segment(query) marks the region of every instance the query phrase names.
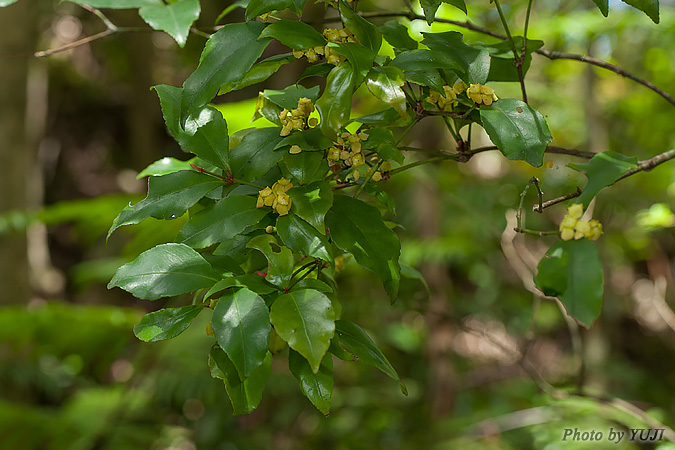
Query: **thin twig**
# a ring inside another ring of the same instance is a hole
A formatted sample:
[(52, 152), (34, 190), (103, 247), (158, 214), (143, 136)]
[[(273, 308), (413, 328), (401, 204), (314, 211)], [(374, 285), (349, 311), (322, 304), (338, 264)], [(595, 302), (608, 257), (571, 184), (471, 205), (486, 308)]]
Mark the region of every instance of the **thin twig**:
[(121, 29), (108, 29), (104, 31), (64, 45), (56, 48), (42, 51), (35, 52), (34, 56), (38, 58), (45, 57), (81, 46), (99, 39), (118, 33)]

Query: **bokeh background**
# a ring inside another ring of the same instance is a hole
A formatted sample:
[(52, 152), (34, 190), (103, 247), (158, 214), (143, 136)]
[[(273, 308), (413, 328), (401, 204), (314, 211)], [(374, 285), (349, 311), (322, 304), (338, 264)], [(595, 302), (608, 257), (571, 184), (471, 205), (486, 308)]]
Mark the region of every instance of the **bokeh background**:
[[(344, 318), (361, 324), (383, 350), (408, 385), (409, 395), (403, 397), (396, 383), (367, 365), (336, 361), (332, 412), (326, 419), (303, 397), (283, 358), (278, 358), (259, 409), (249, 416), (234, 417), (222, 381), (210, 377), (206, 361), (212, 339), (205, 335), (208, 317), (202, 314), (184, 334), (169, 342), (146, 344), (133, 337), (132, 328), (146, 311), (189, 303), (187, 298), (140, 302), (119, 289), (108, 291), (105, 286), (117, 267), (157, 244), (172, 241), (186, 218), (164, 221), (151, 219), (119, 231), (106, 243), (106, 232), (120, 209), (143, 198), (146, 182), (136, 177), (145, 166), (162, 157), (189, 158), (166, 133), (153, 84), (179, 85), (196, 66), (206, 38), (195, 32), (181, 50), (168, 35), (149, 31), (133, 11), (112, 11), (108, 16), (116, 24), (144, 29), (118, 34), (42, 58), (30, 57), (34, 51), (61, 47), (105, 29), (98, 17), (73, 4), (25, 0), (0, 10), (0, 333), (0, 450), (388, 449), (496, 449), (675, 448), (674, 443), (609, 443), (607, 431), (675, 424), (675, 315), (673, 311), (675, 172), (671, 163), (626, 179), (598, 196), (592, 215), (604, 224), (605, 233), (599, 244), (605, 268), (605, 296), (602, 315), (589, 331), (566, 319), (556, 302), (538, 298), (531, 279), (535, 265), (555, 238), (516, 235), (512, 230), (521, 192), (532, 176), (539, 176), (546, 199), (571, 192), (585, 183), (584, 176), (565, 167), (572, 157), (549, 155), (541, 169), (506, 160), (497, 152), (482, 152), (466, 164), (430, 164), (398, 174), (384, 185), (396, 200), (396, 215), (388, 214), (402, 240), (402, 260), (422, 273), (426, 282), (406, 277), (397, 302), (391, 307), (380, 285), (351, 260), (339, 278)], [(675, 147), (674, 107), (649, 90), (616, 74), (573, 61), (550, 61), (536, 54), (527, 78), (530, 103), (547, 117), (556, 145), (598, 152), (610, 150), (644, 159)], [(603, 18), (591, 0), (535, 1), (528, 38), (544, 40), (546, 49), (588, 54), (615, 63), (675, 94), (675, 14), (672, 0), (661, 0), (661, 25), (619, 1), (611, 1), (609, 18)], [(281, 89), (295, 82), (307, 63), (297, 60), (264, 83), (218, 99), (231, 132), (249, 127), (258, 90)], [(407, 138), (411, 146), (451, 150), (455, 148), (442, 123), (428, 117)], [(469, 1), (469, 18), (477, 24), (502, 33), (498, 16), (487, 1)], [(565, 212), (561, 205), (542, 215), (527, 212), (527, 227), (554, 231)], [(215, 19), (232, 1), (203, 1), (198, 30), (212, 31)], [(527, 1), (503, 2), (515, 35), (521, 35)], [(561, 441), (566, 427), (604, 432), (602, 442)], [(362, 0), (361, 11), (406, 10), (404, 1)], [(449, 25), (415, 20), (410, 26), (412, 36), (419, 40), (423, 31), (465, 30)], [(365, 93), (356, 97), (353, 116), (371, 113), (380, 107)], [(581, 389), (589, 395), (557, 399), (541, 390), (549, 384), (565, 391)], [(499, 97), (521, 96), (517, 83), (493, 83)], [(647, 420), (616, 406), (615, 396), (646, 410)], [(463, 21), (467, 16), (448, 5), (440, 6), (440, 17)], [(493, 38), (466, 30), (468, 43), (495, 43)], [(323, 10), (308, 0), (305, 15), (318, 22)], [(243, 9), (235, 8), (221, 23), (243, 20)], [(473, 146), (490, 145), (485, 136), (474, 132)], [(522, 367), (533, 369), (542, 377), (535, 381)], [(538, 200), (531, 189), (526, 210)], [(279, 43), (268, 52), (286, 51)], [(391, 18), (374, 19), (379, 26)]]

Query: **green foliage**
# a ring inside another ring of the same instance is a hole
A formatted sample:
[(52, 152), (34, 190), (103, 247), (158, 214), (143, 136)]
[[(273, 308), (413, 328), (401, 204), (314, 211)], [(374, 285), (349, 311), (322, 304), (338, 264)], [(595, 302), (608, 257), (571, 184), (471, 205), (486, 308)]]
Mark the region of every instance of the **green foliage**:
[(576, 201), (587, 206), (594, 197), (604, 188), (613, 184), (624, 174), (630, 170), (637, 170), (637, 158), (633, 157), (628, 157), (612, 151), (607, 151), (596, 155), (588, 162), (581, 164), (577, 163), (569, 164), (569, 167), (584, 172), (588, 180), (583, 192)]

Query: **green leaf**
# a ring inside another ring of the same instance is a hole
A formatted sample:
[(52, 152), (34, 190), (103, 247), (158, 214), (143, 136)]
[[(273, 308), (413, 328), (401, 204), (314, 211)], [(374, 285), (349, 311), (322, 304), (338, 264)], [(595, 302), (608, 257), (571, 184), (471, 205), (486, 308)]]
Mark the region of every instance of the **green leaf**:
[(422, 43), (428, 46), (430, 50), (441, 53), (458, 64), (463, 72), (457, 74), (468, 84), (484, 84), (488, 77), (490, 66), (490, 55), (486, 49), (476, 46), (472, 46), (466, 45), (463, 41), (463, 35), (458, 32), (445, 32), (441, 33), (422, 33), (424, 37)]
[(291, 62), (295, 61), (296, 58), (290, 53), (283, 53), (285, 54), (275, 55), (264, 60), (256, 64), (239, 80), (227, 83), (220, 87), (219, 94), (220, 95), (246, 87), (260, 83), (266, 80), (278, 71), (280, 67)]
[[(388, 211), (395, 215), (396, 215), (395, 201), (393, 197), (374, 183), (370, 182), (365, 185), (364, 190), (367, 194), (374, 196), (382, 205), (386, 207)], [(401, 274), (405, 275), (402, 270)]]
[(277, 220), (277, 233), (285, 245), (291, 249), (304, 255), (310, 256), (322, 259), (332, 264), (333, 259), (331, 247), (327, 239), (308, 223), (294, 214), (280, 216)]
[(447, 84), (437, 69), (430, 69), (432, 70), (408, 71), (404, 72), (407, 81), (423, 86), (429, 87), (439, 92), (443, 92), (443, 86)]
[(425, 17), (428, 24), (431, 25), (435, 18), (438, 9), (441, 3), (451, 4), (461, 10), (466, 14), (467, 10), (464, 0), (420, 0), (420, 4), (425, 14)]
[(305, 69), (298, 79), (298, 82), (308, 77), (317, 76), (322, 78), (326, 78), (330, 72), (335, 66), (329, 63), (321, 63), (317, 64), (311, 65)]
[(179, 144), (188, 151), (193, 153), (202, 159), (211, 163), (220, 168), (229, 170), (229, 142), (227, 125), (221, 113), (216, 109), (210, 106), (206, 106), (197, 111), (194, 115), (189, 115), (186, 120), (185, 125), (185, 132), (181, 131), (178, 140)]
[(201, 56), (199, 66), (186, 80), (183, 85), (183, 93), (181, 103), (181, 121), (183, 121), (190, 115), (212, 100), (217, 93), (222, 91), (221, 86), (231, 82), (240, 80), (245, 76), (270, 42), (268, 39), (257, 40), (265, 25), (259, 22), (249, 22), (247, 23), (235, 23), (226, 25), (211, 36), (208, 40)]
[(180, 171), (161, 176), (150, 177), (148, 181), (148, 194), (146, 198), (135, 205), (125, 207), (115, 219), (108, 233), (108, 237), (121, 226), (139, 223), (148, 217), (153, 217), (159, 219), (174, 219), (184, 214), (186, 210), (192, 206), (209, 192), (223, 185), (222, 180), (194, 171)]
[(139, 9), (139, 14), (144, 21), (156, 30), (164, 31), (173, 37), (180, 47), (184, 47), (189, 34), (191, 25), (198, 19), (200, 12), (200, 5), (199, 0), (178, 0), (174, 3), (146, 6)]
[(567, 165), (571, 168), (585, 173), (588, 182), (582, 193), (574, 202), (583, 204), (586, 208), (592, 199), (604, 188), (613, 184), (625, 173), (638, 168), (636, 157), (629, 157), (613, 151), (607, 151), (594, 155), (587, 163), (572, 163)]
[(248, 378), (254, 370), (262, 364), (268, 352), (268, 345), (271, 328), (268, 308), (258, 294), (247, 289), (243, 288), (235, 291), (230, 292), (219, 299), (214, 309), (211, 322), (215, 337), (220, 347), (224, 350), (235, 367), (241, 380)]
[(326, 293), (333, 293), (333, 288), (324, 282), (314, 278), (304, 278), (298, 282), (293, 286), (292, 290), (296, 290), (311, 289), (321, 292)]
[(301, 14), (306, 0), (251, 0), (246, 8), (246, 19), (247, 21), (266, 13), (273, 11), (280, 11), (287, 8), (292, 9), (299, 17)]
[(300, 217), (309, 223), (316, 229), (323, 234), (325, 234), (325, 228), (324, 219), (326, 214), (333, 205), (333, 194), (332, 190), (327, 182), (317, 182), (304, 186), (296, 186), (287, 192), (292, 201), (291, 210)]
[(545, 295), (554, 296), (558, 298), (565, 308), (567, 313), (588, 329), (601, 312), (603, 293), (603, 272), (602, 263), (596, 245), (592, 242), (585, 239), (578, 240), (564, 241), (560, 240), (552, 245), (540, 262), (537, 268), (538, 272), (534, 279), (537, 286)]
[(168, 243), (159, 245), (144, 252), (133, 261), (120, 267), (116, 272), (108, 285), (108, 289), (119, 287), (140, 299), (155, 300), (162, 297), (174, 296), (195, 291), (212, 285), (221, 278), (201, 255), (191, 248), (183, 244)]
[(205, 301), (212, 298), (221, 292), (229, 288), (236, 287), (244, 287), (260, 295), (267, 295), (278, 291), (275, 287), (267, 283), (262, 276), (251, 274), (245, 274), (232, 277), (223, 278), (212, 286), (203, 297)]
[(259, 37), (264, 38), (268, 37), (276, 39), (283, 44), (293, 49), (297, 49), (302, 50), (318, 46), (322, 46), (326, 45), (326, 41), (322, 34), (317, 31), (311, 26), (301, 21), (287, 20), (282, 19), (268, 25)]
[(291, 110), (298, 108), (298, 103), (301, 98), (309, 98), (313, 103), (317, 100), (320, 89), (319, 85), (310, 88), (306, 88), (300, 85), (291, 85), (282, 90), (264, 90), (263, 93), (264, 97), (283, 108)]
[(161, 4), (161, 0), (67, 0), (70, 2), (82, 5), (90, 6), (96, 8), (123, 9), (140, 8), (145, 6), (149, 6)]
[(407, 27), (395, 20), (392, 20), (387, 22), (378, 29), (383, 35), (386, 41), (395, 48), (411, 50), (418, 49), (418, 42), (411, 38)]
[(307, 289), (284, 294), (278, 297), (271, 307), (270, 317), (276, 331), (289, 345), (293, 349), (305, 357), (309, 364), (313, 373), (317, 375), (322, 360), (328, 349), (335, 330), (335, 314), (330, 301), (325, 295), (315, 290)]
[(287, 288), (292, 277), (294, 263), (294, 259), (291, 250), (278, 244), (275, 238), (270, 235), (266, 234), (257, 236), (250, 240), (247, 247), (259, 250), (265, 256), (268, 261), (268, 267), (266, 280), (273, 284), (283, 288)]
[(136, 337), (141, 340), (147, 342), (153, 342), (170, 339), (176, 337), (188, 328), (191, 322), (204, 308), (202, 305), (190, 305), (184, 307), (160, 309), (160, 310), (146, 314), (137, 325), (135, 325), (133, 330)]
[(443, 69), (457, 71), (464, 71), (465, 69), (459, 64), (447, 56), (440, 52), (423, 49), (404, 51), (400, 53), (390, 62), (389, 67), (397, 67), (405, 72), (412, 71), (416, 72), (423, 70)]
[[(514, 64), (514, 57), (508, 39), (496, 44), (484, 46), (490, 54), (491, 58), (490, 69), (487, 81), (506, 81), (517, 82), (520, 80), (518, 72)], [(523, 75), (526, 75), (530, 66), (532, 58), (531, 54), (543, 46), (545, 42), (538, 40), (532, 40), (528, 39), (527, 44), (525, 57), (523, 61), (522, 69)], [(521, 36), (513, 36), (516, 49), (522, 49), (523, 39)]]
[(235, 415), (249, 414), (257, 408), (262, 398), (266, 383), (271, 374), (272, 366), (272, 355), (268, 352), (262, 364), (253, 371), (248, 378), (242, 381), (239, 377), (236, 368), (225, 352), (215, 345), (210, 352), (209, 357), (209, 365), (211, 368), (211, 375), (215, 378), (222, 379), (229, 397), (232, 404)]
[(348, 121), (351, 113), (352, 97), (355, 85), (355, 79), (352, 67), (349, 62), (343, 61), (331, 71), (328, 76), (323, 94), (316, 102), (316, 108), (318, 109), (321, 119), (320, 128), (324, 135), (330, 139), (334, 139), (338, 132)]
[(138, 179), (150, 176), (158, 176), (181, 171), (191, 171), (191, 168), (190, 164), (196, 161), (196, 158), (193, 158), (188, 161), (184, 161), (171, 157), (165, 157), (154, 162), (141, 171), (137, 176)]
[(385, 160), (392, 160), (402, 165), (404, 161), (404, 157), (400, 150), (394, 144), (385, 142), (378, 146), (375, 151)]
[(622, 0), (622, 2), (634, 7), (644, 12), (654, 23), (658, 24), (660, 20), (659, 13), (659, 0)]
[(360, 44), (352, 43), (345, 43), (341, 44), (335, 43), (330, 43), (329, 46), (337, 53), (346, 57), (350, 63), (354, 71), (354, 75), (355, 79), (354, 84), (355, 88), (360, 86), (373, 66), (374, 59), (377, 55), (374, 52)]
[(264, 208), (256, 208), (256, 198), (249, 196), (231, 195), (220, 200), (214, 205), (194, 215), (182, 228), (176, 240), (194, 248), (204, 248), (233, 237), (238, 234), (246, 232), (248, 228), (263, 219), (269, 211)]
[(298, 154), (286, 154), (283, 158), (283, 165), (280, 167), (285, 176), (291, 177), (292, 181), (296, 184), (308, 184), (318, 180), (322, 180), (328, 169), (328, 164), (322, 152), (303, 151)]
[(277, 164), (283, 155), (283, 153), (273, 151), (275, 147), (282, 139), (279, 128), (274, 127), (270, 128), (258, 128), (245, 135), (241, 143), (230, 150), (230, 163), (233, 177), (247, 181), (253, 181), (261, 177)]
[(330, 411), (330, 404), (333, 388), (333, 366), (331, 354), (326, 354), (321, 363), (318, 373), (315, 374), (306, 359), (294, 350), (289, 350), (289, 369), (293, 375), (298, 381), (302, 392), (321, 413), (328, 415)]
[(522, 101), (511, 98), (506, 98), (495, 102), (489, 106), (481, 105), (480, 114), (483, 126), (492, 141), (505, 156), (512, 160), (523, 160), (535, 167), (541, 167), (545, 150), (552, 139), (547, 123), (541, 114)]
[(405, 76), (402, 70), (393, 66), (384, 66), (382, 67), (372, 67), (367, 76), (366, 84), (369, 91), (377, 98), (393, 107), (404, 119), (406, 116), (406, 111), (407, 107), (405, 94), (401, 88), (405, 83)]
[(168, 130), (175, 140), (179, 142), (183, 130), (180, 124), (180, 112), (182, 92), (182, 88), (166, 85), (157, 85), (152, 87), (157, 93), (159, 98), (164, 120)]
[(390, 108), (383, 111), (352, 119), (351, 121), (370, 125), (397, 126), (402, 126), (409, 122), (408, 118), (402, 119), (398, 113), (394, 108)]
[(340, 338), (340, 343), (346, 347), (348, 351), (352, 353), (361, 361), (377, 368), (391, 378), (399, 382), (400, 387), (403, 393), (407, 396), (407, 388), (393, 367), (382, 352), (359, 325), (354, 323), (342, 320), (337, 320), (335, 324), (336, 328), (336, 335)]
[(357, 199), (340, 195), (334, 198), (333, 206), (326, 216), (326, 224), (330, 231), (330, 236), (338, 247), (353, 254), (357, 262), (363, 267), (377, 274), (382, 281), (391, 301), (395, 301), (398, 291), (400, 276), (400, 268), (398, 260), (400, 253), (400, 243), (396, 234), (385, 225), (380, 214), (377, 209)]
[(609, 12), (609, 0), (593, 0), (596, 5), (600, 10), (603, 15), (603, 16), (607, 17)]
[(343, 0), (339, 0), (339, 9), (344, 25), (356, 36), (360, 43), (374, 52), (377, 53), (381, 47), (382, 37), (377, 27), (353, 11), (345, 4)]
[(286, 147), (290, 147), (294, 145), (297, 145), (301, 147), (303, 151), (308, 150), (312, 151), (325, 150), (333, 145), (333, 141), (325, 137), (318, 128), (312, 128), (295, 132), (281, 140), (276, 146), (275, 150)]

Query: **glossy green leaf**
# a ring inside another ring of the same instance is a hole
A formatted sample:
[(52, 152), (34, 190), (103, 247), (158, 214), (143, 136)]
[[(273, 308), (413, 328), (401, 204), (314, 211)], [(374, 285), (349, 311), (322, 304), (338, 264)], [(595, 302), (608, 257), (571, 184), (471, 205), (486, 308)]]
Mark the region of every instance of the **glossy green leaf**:
[(443, 92), (443, 86), (447, 84), (437, 69), (433, 69), (429, 70), (411, 71), (406, 71), (405, 75), (407, 81), (423, 86), (426, 86), (439, 92)]
[(286, 20), (283, 19), (269, 24), (261, 34), (260, 37), (263, 38), (267, 37), (276, 39), (283, 44), (293, 49), (298, 49), (302, 50), (318, 46), (322, 46), (326, 45), (326, 41), (322, 34), (317, 31), (310, 25), (300, 21)]
[(146, 6), (139, 9), (139, 14), (144, 21), (156, 30), (164, 31), (173, 37), (180, 47), (184, 47), (189, 34), (191, 25), (196, 21), (200, 13), (200, 5), (199, 0), (178, 0), (174, 3)]
[(176, 337), (188, 328), (191, 322), (204, 308), (202, 305), (191, 305), (175, 308), (167, 308), (146, 314), (137, 325), (135, 325), (133, 330), (136, 337), (141, 340), (147, 342), (153, 342), (170, 339)]
[(306, 221), (323, 234), (325, 234), (325, 228), (324, 219), (326, 214), (333, 205), (333, 193), (329, 184), (325, 182), (317, 182), (304, 186), (296, 186), (287, 192), (292, 201), (291, 210), (300, 217)]
[(600, 10), (603, 15), (603, 16), (607, 17), (609, 12), (609, 0), (593, 0), (596, 5)]
[(457, 74), (467, 83), (484, 84), (488, 77), (490, 66), (490, 56), (487, 50), (481, 47), (466, 45), (463, 41), (463, 36), (460, 32), (452, 32), (434, 33), (422, 33), (424, 37), (422, 43), (428, 46), (430, 50), (441, 53), (458, 64), (463, 71)]
[(251, 196), (231, 195), (220, 200), (214, 205), (196, 214), (184, 225), (176, 239), (177, 242), (181, 242), (194, 248), (204, 248), (233, 237), (238, 234), (246, 232), (247, 228), (258, 222), (270, 211), (266, 208), (256, 208), (256, 198)]
[(90, 6), (96, 8), (123, 9), (140, 8), (146, 6), (158, 5), (163, 2), (160, 0), (67, 0), (70, 2), (78, 4)]
[(227, 83), (220, 87), (219, 94), (220, 95), (246, 87), (260, 83), (266, 80), (280, 69), (281, 66), (293, 62), (296, 58), (290, 53), (279, 54), (272, 56), (254, 65), (241, 79)]
[(602, 305), (603, 291), (603, 272), (602, 263), (596, 245), (592, 242), (585, 239), (565, 241), (560, 240), (552, 245), (540, 262), (537, 268), (537, 274), (534, 279), (537, 286), (544, 294), (557, 297), (561, 302), (569, 315), (588, 328), (600, 314)]
[(265, 25), (259, 22), (250, 22), (246, 23), (235, 23), (226, 25), (210, 37), (201, 56), (199, 66), (184, 82), (181, 103), (181, 121), (183, 121), (190, 115), (212, 100), (224, 84), (242, 79), (248, 72), (270, 42), (269, 38), (257, 40)]
[(168, 130), (175, 140), (179, 142), (183, 130), (180, 124), (180, 113), (182, 93), (182, 88), (166, 85), (157, 85), (152, 87), (157, 93), (159, 98), (164, 120)]
[(467, 9), (464, 0), (420, 0), (420, 4), (424, 12), (427, 23), (431, 25), (435, 18), (436, 13), (441, 3), (444, 3), (452, 5), (463, 11), (466, 15)]
[(400, 253), (400, 243), (396, 234), (385, 225), (379, 211), (375, 208), (359, 200), (347, 196), (339, 195), (334, 198), (333, 206), (326, 216), (326, 224), (330, 231), (330, 236), (338, 247), (353, 254), (357, 262), (363, 267), (375, 273), (382, 281), (391, 301), (395, 300), (398, 292), (400, 277), (400, 268), (398, 260)]
[(187, 161), (183, 161), (172, 157), (165, 157), (152, 163), (140, 172), (137, 176), (138, 179), (150, 176), (158, 176), (181, 171), (190, 171), (191, 167), (190, 164), (195, 162), (197, 158), (193, 158)]
[(264, 278), (258, 275), (250, 274), (242, 274), (244, 275), (232, 276), (221, 279), (210, 288), (204, 296), (204, 300), (206, 300), (214, 297), (221, 292), (232, 287), (244, 287), (260, 295), (268, 295), (278, 290), (273, 286), (266, 282)]
[(272, 355), (268, 352), (262, 364), (252, 371), (249, 377), (242, 381), (239, 377), (236, 368), (225, 352), (217, 346), (214, 346), (210, 352), (209, 357), (209, 363), (212, 377), (222, 379), (236, 415), (248, 414), (255, 410), (261, 401), (265, 386), (271, 374), (272, 366)]
[[(382, 205), (386, 207), (388, 211), (395, 215), (396, 215), (396, 211), (395, 202), (394, 198), (390, 195), (384, 190), (371, 181), (365, 185), (364, 190), (367, 194), (374, 196)], [(403, 272), (400, 273), (403, 275)]]
[[(487, 81), (506, 81), (517, 82), (520, 80), (518, 72), (514, 64), (514, 57), (509, 42), (506, 40), (496, 44), (483, 46), (489, 51), (491, 57), (490, 70), (488, 76)], [(544, 45), (544, 41), (528, 39), (525, 56), (522, 66), (522, 74), (526, 75), (529, 69), (531, 62), (533, 53)], [(523, 41), (522, 36), (513, 36), (516, 49), (522, 49)]]
[(407, 388), (395, 370), (386, 357), (360, 326), (354, 323), (342, 320), (337, 320), (335, 324), (336, 328), (336, 334), (339, 338), (341, 344), (345, 347), (358, 358), (358, 360), (375, 367), (391, 378), (399, 382), (400, 387), (403, 393), (407, 396)]
[(273, 11), (280, 11), (287, 8), (292, 9), (299, 17), (301, 14), (306, 0), (250, 0), (246, 9), (246, 20), (250, 20), (263, 14)]
[(634, 7), (645, 13), (654, 23), (658, 24), (660, 20), (659, 13), (659, 0), (622, 0), (622, 2)]
[(120, 267), (116, 272), (108, 285), (108, 289), (115, 287), (120, 287), (140, 299), (155, 300), (162, 297), (174, 296), (195, 291), (212, 285), (220, 279), (219, 275), (201, 255), (191, 248), (183, 244), (168, 243), (159, 245), (144, 252), (133, 261)]
[(352, 362), (358, 359), (354, 354), (348, 352), (344, 349), (340, 343), (339, 333), (337, 331), (331, 341), (331, 344), (329, 348), (329, 352), (338, 358), (344, 361)]
[(418, 42), (411, 38), (407, 27), (395, 20), (392, 20), (385, 23), (383, 26), (379, 27), (380, 32), (382, 33), (386, 41), (395, 48), (411, 50), (418, 49)]
[(351, 121), (371, 125), (398, 126), (404, 125), (409, 122), (409, 118), (403, 119), (393, 107), (379, 112), (352, 119)]
[(423, 49), (404, 51), (398, 54), (391, 62), (389, 66), (397, 67), (405, 72), (412, 71), (416, 72), (426, 70), (441, 69), (457, 71), (464, 71), (465, 69), (461, 65), (444, 54), (440, 52)]
[(283, 153), (274, 151), (275, 146), (280, 142), (282, 138), (279, 134), (281, 130), (274, 127), (272, 128), (262, 128), (256, 129), (247, 134), (242, 140), (240, 144), (230, 150), (230, 163), (233, 177), (247, 181), (254, 181), (261, 177), (274, 166), (276, 165), (283, 155)]
[(334, 139), (339, 131), (348, 121), (350, 116), (352, 103), (352, 97), (355, 85), (354, 75), (352, 67), (349, 62), (345, 61), (334, 68), (328, 76), (325, 89), (321, 97), (317, 100), (316, 105), (321, 118), (320, 128), (324, 135), (330, 139)]
[(483, 126), (492, 141), (505, 156), (512, 160), (523, 160), (535, 167), (541, 167), (545, 150), (552, 139), (548, 126), (543, 116), (537, 111), (522, 101), (511, 98), (505, 98), (498, 101), (489, 106), (480, 106), (480, 115)]
[(298, 82), (306, 78), (316, 76), (326, 78), (330, 72), (335, 66), (329, 63), (320, 63), (318, 64), (311, 65), (305, 69), (298, 79)]
[(356, 36), (360, 43), (374, 52), (377, 53), (381, 47), (382, 37), (377, 27), (364, 18), (357, 14), (348, 7), (343, 0), (339, 0), (339, 9), (344, 25)]
[(401, 87), (405, 84), (405, 76), (402, 70), (393, 66), (385, 66), (381, 67), (377, 66), (371, 69), (367, 76), (366, 83), (368, 90), (377, 98), (393, 107), (401, 116), (405, 118), (407, 108), (405, 95)]
[(235, 367), (241, 380), (248, 378), (254, 370), (262, 364), (268, 352), (268, 344), (271, 328), (268, 308), (258, 294), (245, 288), (228, 293), (219, 299), (214, 309), (211, 322), (215, 337), (220, 347), (224, 350)]
[(395, 145), (391, 143), (385, 142), (378, 146), (375, 151), (385, 160), (392, 160), (402, 165), (404, 161), (404, 157), (400, 150)]
[(184, 125), (185, 131), (180, 133), (178, 141), (180, 145), (188, 151), (195, 154), (200, 158), (211, 163), (220, 168), (229, 170), (229, 145), (228, 130), (226, 122), (218, 110), (210, 106), (206, 106), (197, 111), (194, 115), (189, 115)]
[(325, 293), (333, 293), (333, 288), (324, 282), (314, 278), (304, 278), (295, 284), (292, 289), (293, 290), (313, 289), (314, 290)]
[(108, 233), (108, 237), (121, 226), (139, 223), (148, 217), (153, 217), (159, 219), (171, 219), (179, 217), (184, 214), (186, 210), (192, 206), (209, 192), (223, 185), (222, 181), (211, 176), (194, 171), (180, 171), (161, 176), (150, 177), (148, 181), (148, 194), (146, 198), (135, 205), (125, 207), (115, 219)]
[(278, 297), (271, 307), (270, 317), (276, 331), (289, 345), (293, 349), (305, 357), (309, 364), (313, 373), (317, 375), (322, 360), (328, 349), (335, 330), (335, 314), (330, 300), (323, 294), (315, 290), (307, 289), (284, 294)]
[(286, 147), (289, 148), (294, 145), (300, 146), (303, 151), (312, 151), (325, 150), (333, 145), (333, 141), (325, 137), (321, 132), (319, 128), (311, 128), (309, 129), (295, 132), (281, 140), (276, 146), (275, 150)]
[(314, 103), (317, 99), (319, 94), (320, 88), (318, 85), (310, 88), (306, 88), (300, 85), (291, 85), (282, 90), (263, 90), (263, 96), (283, 108), (290, 110), (296, 109), (298, 106), (298, 101), (302, 98), (308, 98)]
[(278, 217), (276, 227), (278, 235), (285, 245), (291, 249), (304, 255), (310, 256), (322, 259), (332, 264), (333, 259), (331, 247), (326, 237), (321, 234), (311, 225), (294, 214), (293, 214)]
[(627, 172), (638, 168), (636, 157), (628, 157), (619, 153), (611, 151), (606, 151), (595, 155), (587, 163), (572, 163), (567, 165), (576, 170), (584, 172), (588, 180), (588, 182), (582, 193), (574, 202), (583, 204), (586, 208), (592, 199), (597, 195), (600, 190), (615, 183), (621, 176)]
[(304, 185), (323, 179), (325, 175), (329, 170), (328, 163), (324, 156), (323, 152), (302, 151), (300, 154), (286, 154), (283, 158), (283, 164), (279, 164), (284, 176), (290, 177), (295, 185), (299, 184)]
[(291, 349), (289, 352), (289, 369), (293, 375), (298, 381), (302, 392), (321, 413), (328, 415), (330, 411), (330, 404), (333, 388), (333, 366), (331, 354), (326, 354), (321, 363), (318, 373), (315, 374), (306, 359), (302, 357), (299, 353)]
[(273, 236), (267, 234), (257, 236), (250, 240), (247, 247), (258, 250), (263, 253), (268, 261), (268, 267), (266, 280), (273, 284), (283, 288), (287, 288), (292, 277), (294, 264), (294, 259), (291, 250), (286, 247), (279, 245)]
[(351, 43), (346, 43), (340, 44), (334, 43), (330, 43), (329, 46), (337, 53), (346, 57), (353, 69), (354, 73), (354, 88), (360, 86), (373, 66), (374, 60), (377, 55), (371, 50), (361, 44)]

